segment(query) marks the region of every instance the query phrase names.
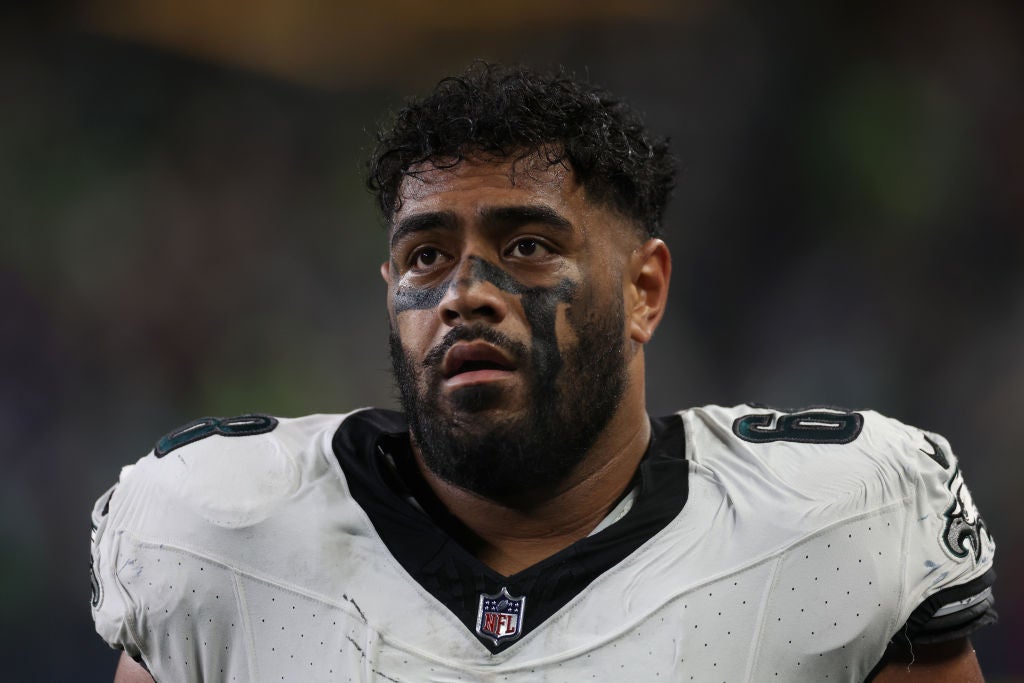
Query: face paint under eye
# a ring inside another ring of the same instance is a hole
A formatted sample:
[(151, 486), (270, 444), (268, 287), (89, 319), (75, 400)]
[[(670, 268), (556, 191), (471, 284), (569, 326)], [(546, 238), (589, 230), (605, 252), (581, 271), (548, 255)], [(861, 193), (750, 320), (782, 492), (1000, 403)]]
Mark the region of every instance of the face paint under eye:
[(422, 310), (434, 308), (439, 304), (450, 285), (450, 281), (446, 281), (440, 285), (430, 288), (419, 288), (404, 286), (399, 286), (393, 296), (393, 305), (396, 314), (409, 310)]
[(471, 276), (475, 279), (487, 281), (504, 291), (520, 296), (523, 309), (533, 337), (533, 361), (538, 373), (543, 380), (552, 382), (563, 364), (557, 345), (555, 326), (558, 304), (571, 302), (577, 288), (575, 282), (565, 278), (552, 287), (526, 287), (504, 270), (485, 260), (471, 256)]
[(476, 256), (471, 256), (469, 277), (462, 281), (457, 281), (451, 278), (432, 288), (399, 287), (394, 294), (393, 303), (396, 315), (409, 309), (422, 310), (436, 308), (451, 287), (459, 285), (469, 286), (477, 282), (488, 282), (500, 290), (520, 297), (526, 320), (531, 330), (532, 341), (531, 358), (542, 391), (554, 391), (556, 379), (563, 363), (556, 336), (556, 321), (558, 304), (571, 303), (577, 290), (577, 282), (566, 278), (551, 287), (527, 287), (498, 266)]
[[(499, 267), (479, 257), (470, 256), (470, 276), (463, 281), (455, 281), (451, 277), (434, 287), (420, 288), (399, 285), (393, 296), (393, 305), (396, 314), (409, 310), (425, 310), (438, 306), (450, 288), (459, 284), (470, 285), (476, 282), (488, 282), (501, 290), (517, 296), (526, 295), (529, 300), (534, 303), (550, 300), (550, 304), (568, 303), (577, 287), (572, 280), (564, 279), (552, 287), (527, 287)], [(524, 299), (524, 307), (528, 300)], [(526, 316), (530, 319), (530, 311)]]

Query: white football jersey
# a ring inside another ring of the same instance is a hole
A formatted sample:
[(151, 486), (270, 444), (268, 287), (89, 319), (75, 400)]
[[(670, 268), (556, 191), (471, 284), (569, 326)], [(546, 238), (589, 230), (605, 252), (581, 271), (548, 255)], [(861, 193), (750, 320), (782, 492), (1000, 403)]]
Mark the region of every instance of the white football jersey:
[(143, 662), (157, 681), (635, 681), (863, 681), (894, 637), (922, 643), (961, 636), (995, 619), (991, 598), (993, 543), (968, 493), (947, 441), (874, 413), (818, 409), (790, 413), (749, 406), (711, 406), (652, 420), (653, 436), (630, 496), (612, 521), (568, 548), (511, 577), (499, 575), (467, 552), (450, 536), (451, 520), (412, 472), (406, 425), (400, 413), (376, 410), (286, 420), (260, 416), (198, 420), (164, 437), (98, 501), (93, 517), (93, 615), (103, 639)]

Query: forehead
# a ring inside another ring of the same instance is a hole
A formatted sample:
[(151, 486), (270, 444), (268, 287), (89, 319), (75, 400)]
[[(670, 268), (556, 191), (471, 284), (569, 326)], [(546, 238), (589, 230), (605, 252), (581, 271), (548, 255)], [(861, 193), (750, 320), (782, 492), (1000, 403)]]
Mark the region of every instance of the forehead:
[(582, 186), (578, 183), (571, 169), (560, 163), (552, 164), (536, 157), (528, 157), (517, 161), (504, 159), (494, 160), (465, 159), (450, 167), (442, 161), (437, 165), (429, 162), (412, 167), (399, 188), (400, 205), (393, 218), (393, 224), (407, 216), (424, 211), (455, 210), (461, 212), (479, 212), (488, 206), (542, 204), (565, 214), (573, 214), (591, 209), (585, 199)]

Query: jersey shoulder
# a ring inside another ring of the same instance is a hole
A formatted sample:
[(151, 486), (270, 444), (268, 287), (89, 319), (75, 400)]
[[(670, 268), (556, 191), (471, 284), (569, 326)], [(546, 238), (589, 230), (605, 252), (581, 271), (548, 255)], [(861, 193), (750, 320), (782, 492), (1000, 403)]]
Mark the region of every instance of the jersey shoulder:
[(916, 642), (931, 642), (960, 636), (995, 619), (991, 591), (995, 543), (965, 483), (960, 463), (948, 441), (939, 434), (914, 427), (872, 411), (823, 408), (784, 411), (753, 405), (707, 406), (681, 412), (688, 432), (688, 457), (729, 496), (735, 507), (753, 511), (748, 517), (768, 514), (806, 532), (858, 519), (868, 526), (877, 514), (895, 514), (902, 522), (898, 554), (903, 565), (906, 632)]
[(331, 439), (338, 427), (355, 413), (284, 418), (255, 414), (227, 418), (207, 417), (194, 420), (162, 436), (151, 451), (134, 464), (124, 467), (116, 485), (97, 502), (93, 512), (93, 527), (110, 526), (142, 534), (159, 530), (153, 527), (177, 524), (186, 517), (226, 528), (245, 527), (263, 520), (309, 482), (315, 480), (332, 467)]
[[(321, 565), (306, 565), (302, 558), (344, 555), (348, 538), (338, 534), (328, 550), (325, 530), (341, 527), (358, 530), (358, 513), (353, 508), (331, 444), (338, 427), (365, 410), (346, 414), (282, 418), (256, 414), (227, 418), (202, 418), (185, 424), (160, 438), (151, 452), (123, 469), (117, 483), (99, 498), (94, 508), (91, 550), (92, 608), (96, 629), (108, 643), (137, 656), (145, 651), (147, 631), (140, 628), (140, 605), (170, 608), (170, 587), (182, 585), (190, 575), (196, 594), (230, 592), (234, 575), (281, 577), (298, 581), (296, 567), (312, 575)], [(228, 609), (228, 602), (220, 599), (218, 609)], [(336, 563), (323, 564), (337, 574)], [(217, 617), (210, 605), (210, 618)]]
[[(949, 483), (959, 471), (958, 462), (949, 444), (942, 436), (910, 426), (871, 410), (848, 410), (830, 407), (814, 407), (791, 411), (775, 409), (753, 404), (744, 404), (730, 407), (708, 406), (682, 411), (690, 438), (690, 458), (713, 469), (725, 472), (751, 469), (767, 476), (767, 481), (798, 489), (813, 498), (820, 496), (832, 501), (844, 493), (855, 494), (873, 493), (878, 503), (904, 498), (923, 488), (944, 500), (948, 499)], [(933, 490), (937, 484), (946, 491)]]
[(943, 551), (954, 560), (972, 556), (976, 562), (990, 562), (994, 545), (964, 480), (959, 461), (948, 441), (939, 434), (914, 427), (874, 411), (818, 407), (788, 411), (747, 404), (731, 407), (707, 406), (682, 412), (688, 433), (688, 456), (737, 491), (760, 493), (767, 502), (775, 498), (798, 510), (801, 506), (835, 515), (847, 515), (895, 504), (910, 506), (922, 519), (928, 518), (940, 527)]

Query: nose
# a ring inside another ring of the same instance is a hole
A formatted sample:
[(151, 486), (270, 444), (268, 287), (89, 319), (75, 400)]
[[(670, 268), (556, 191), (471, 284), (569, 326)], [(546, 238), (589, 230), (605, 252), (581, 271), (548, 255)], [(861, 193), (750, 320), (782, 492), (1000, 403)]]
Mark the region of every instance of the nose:
[(495, 285), (474, 273), (473, 258), (467, 257), (462, 260), (445, 294), (438, 305), (438, 313), (445, 324), (453, 327), (477, 321), (485, 321), (493, 324), (503, 320), (508, 311), (504, 293)]

